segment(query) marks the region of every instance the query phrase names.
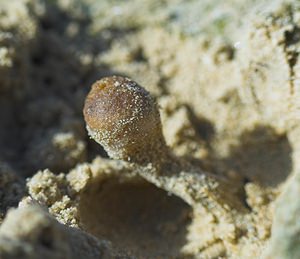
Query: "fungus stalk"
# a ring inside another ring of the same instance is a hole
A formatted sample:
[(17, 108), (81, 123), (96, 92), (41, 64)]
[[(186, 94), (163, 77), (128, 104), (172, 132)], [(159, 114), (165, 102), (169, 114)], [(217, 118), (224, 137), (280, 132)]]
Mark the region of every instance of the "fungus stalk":
[(86, 99), (83, 112), (89, 135), (96, 141), (102, 145), (111, 158), (129, 162), (128, 165), (132, 170), (148, 181), (163, 189), (180, 197), (194, 207), (207, 211), (218, 211), (222, 214), (227, 214), (234, 210), (239, 210), (243, 209), (242, 203), (237, 197), (237, 192), (241, 186), (235, 186), (227, 180), (205, 172), (198, 168), (194, 168), (185, 161), (175, 156), (167, 146), (162, 131), (162, 127), (158, 107), (153, 97), (142, 87), (135, 82), (128, 78), (117, 76), (113, 76), (104, 78), (94, 83)]

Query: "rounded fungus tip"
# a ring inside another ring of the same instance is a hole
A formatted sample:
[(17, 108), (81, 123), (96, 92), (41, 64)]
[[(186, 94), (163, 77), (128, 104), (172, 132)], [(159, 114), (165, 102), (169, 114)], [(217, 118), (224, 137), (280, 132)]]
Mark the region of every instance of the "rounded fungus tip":
[(151, 161), (159, 152), (162, 146), (166, 145), (163, 137), (160, 116), (156, 102), (149, 92), (132, 80), (126, 77), (116, 76), (112, 76), (103, 78), (93, 84), (89, 93), (86, 98), (83, 111), (84, 117), (89, 135), (96, 141), (102, 145), (111, 158), (141, 163)]

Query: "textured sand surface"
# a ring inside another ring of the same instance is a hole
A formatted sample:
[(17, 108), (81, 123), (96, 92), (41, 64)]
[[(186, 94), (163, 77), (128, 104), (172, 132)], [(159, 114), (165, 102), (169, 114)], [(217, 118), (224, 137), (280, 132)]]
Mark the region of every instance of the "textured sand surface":
[[(68, 0), (0, 0), (0, 258), (250, 258), (300, 259), (298, 232), (299, 205), (300, 105), (299, 57), (300, 45), (300, 5), (298, 1), (176, 0), (157, 1), (145, 0), (122, 1)], [(161, 174), (155, 175), (155, 168), (110, 159), (102, 147), (88, 137), (82, 111), (86, 95), (95, 81), (110, 74), (128, 76), (144, 87), (155, 97), (160, 109), (163, 133), (167, 144), (174, 154)], [(226, 179), (226, 184), (218, 186), (196, 185), (203, 170), (214, 179)]]

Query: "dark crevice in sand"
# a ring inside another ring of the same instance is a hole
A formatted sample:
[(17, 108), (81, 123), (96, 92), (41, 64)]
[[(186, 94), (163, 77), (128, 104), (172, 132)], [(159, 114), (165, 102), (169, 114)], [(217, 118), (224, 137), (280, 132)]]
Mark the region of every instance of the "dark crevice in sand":
[(180, 250), (186, 243), (187, 226), (189, 225), (192, 209), (180, 199), (174, 196), (170, 196), (167, 192), (143, 180), (139, 179), (135, 181), (125, 182), (117, 178), (112, 178), (101, 182), (95, 181), (82, 192), (80, 202), (80, 216), (83, 229), (97, 237), (110, 240), (117, 247), (131, 252), (140, 258), (171, 258), (180, 256)]

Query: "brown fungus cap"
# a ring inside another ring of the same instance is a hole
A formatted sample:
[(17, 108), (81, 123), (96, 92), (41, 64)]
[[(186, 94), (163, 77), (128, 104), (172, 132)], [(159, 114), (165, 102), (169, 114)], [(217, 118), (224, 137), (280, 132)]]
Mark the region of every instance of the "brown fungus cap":
[(86, 98), (83, 112), (89, 134), (94, 139), (104, 147), (111, 158), (142, 163), (151, 161), (151, 160), (160, 147), (165, 145), (162, 133), (160, 117), (156, 102), (151, 96), (149, 92), (135, 82), (128, 78), (119, 76), (107, 77), (95, 82), (92, 86), (91, 90)]

